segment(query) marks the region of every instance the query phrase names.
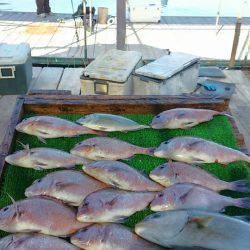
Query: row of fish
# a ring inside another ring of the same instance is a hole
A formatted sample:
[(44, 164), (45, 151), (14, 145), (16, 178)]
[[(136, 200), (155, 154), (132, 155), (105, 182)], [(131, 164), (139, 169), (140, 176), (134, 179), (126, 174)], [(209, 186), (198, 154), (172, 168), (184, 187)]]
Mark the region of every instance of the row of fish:
[[(113, 223), (91, 224), (81, 223), (76, 220), (74, 210), (59, 202), (48, 198), (41, 197), (37, 197), (19, 201), (13, 204), (0, 211), (1, 228), (13, 233), (20, 232), (22, 233), (10, 235), (0, 240), (0, 250), (17, 249), (42, 249), (46, 250), (53, 249), (79, 249), (94, 250), (98, 249), (105, 250), (115, 249), (120, 250), (164, 249), (157, 245), (164, 247), (200, 247), (212, 249), (232, 249), (248, 250), (250, 247), (249, 234), (250, 236), (250, 224), (240, 219), (227, 216), (221, 214), (208, 212), (199, 210), (177, 210), (160, 212), (154, 213), (135, 225), (135, 233), (124, 226)], [(61, 239), (54, 237), (41, 234), (48, 234), (56, 236), (71, 236), (70, 240), (76, 247)]]
[(197, 125), (197, 124), (212, 120), (214, 116), (221, 115), (228, 115), (223, 112), (219, 112), (211, 110), (201, 109), (177, 108), (178, 109), (167, 110), (154, 117), (150, 126), (140, 124), (127, 118), (121, 116), (109, 114), (93, 114), (85, 116), (74, 123), (63, 119), (49, 116), (38, 116), (25, 119), (21, 123), (17, 125), (16, 129), (21, 132), (37, 136), (41, 138), (47, 138), (70, 137), (85, 134), (92, 134), (103, 135), (102, 131), (110, 132), (119, 131), (133, 131), (147, 128), (162, 129), (178, 129), (176, 128), (185, 129), (190, 128)]
[(23, 150), (15, 153), (6, 157), (6, 161), (11, 164), (23, 167), (38, 169), (65, 168), (71, 168), (77, 165), (86, 165), (89, 161), (108, 160), (117, 160), (130, 158), (137, 154), (146, 154), (162, 158), (170, 159), (183, 162), (200, 164), (207, 163), (217, 163), (226, 164), (237, 161), (243, 161), (250, 162), (250, 157), (244, 153), (204, 139), (186, 136), (172, 138), (169, 141), (163, 142), (157, 149), (140, 147), (114, 138), (104, 137), (96, 137), (85, 140), (77, 144), (69, 153), (55, 149), (43, 148), (38, 148), (30, 149), (27, 147)]

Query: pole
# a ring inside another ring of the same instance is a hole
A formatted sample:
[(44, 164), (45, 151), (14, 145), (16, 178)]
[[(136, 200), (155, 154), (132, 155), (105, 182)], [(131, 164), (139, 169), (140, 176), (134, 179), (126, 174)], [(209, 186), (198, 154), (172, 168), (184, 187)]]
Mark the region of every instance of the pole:
[(87, 57), (87, 27), (86, 12), (86, 7), (87, 1), (85, 0), (83, 0), (83, 7), (84, 23), (84, 60), (86, 64), (88, 58)]
[(217, 13), (216, 22), (215, 27), (216, 25), (216, 34), (218, 32), (218, 28), (220, 16), (221, 7), (222, 3), (222, 0), (219, 0), (218, 8)]
[(117, 3), (117, 49), (121, 50), (125, 50), (126, 29), (126, 0), (118, 0), (116, 1)]
[(92, 34), (92, 8), (93, 4), (92, 6), (92, 0), (90, 0), (90, 6), (89, 7), (90, 11), (89, 16), (90, 20), (89, 25), (90, 31)]

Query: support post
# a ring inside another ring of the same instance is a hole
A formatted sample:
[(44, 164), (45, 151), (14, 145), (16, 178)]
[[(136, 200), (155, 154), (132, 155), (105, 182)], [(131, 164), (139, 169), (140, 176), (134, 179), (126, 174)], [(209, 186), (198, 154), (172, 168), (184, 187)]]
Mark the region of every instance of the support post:
[(88, 57), (87, 54), (87, 27), (86, 12), (86, 7), (87, 1), (85, 0), (83, 0), (83, 7), (84, 23), (84, 60), (86, 64), (87, 62)]
[(89, 23), (90, 31), (92, 34), (92, 17), (93, 19), (92, 14), (92, 9), (93, 3), (92, 5), (92, 0), (90, 0), (90, 4), (89, 7), (90, 11), (89, 16), (90, 22)]
[(116, 1), (117, 7), (117, 45), (117, 49), (121, 50), (125, 50), (126, 30), (126, 0), (118, 0)]
[(234, 36), (233, 45), (232, 49), (231, 54), (229, 65), (229, 68), (233, 68), (235, 64), (235, 59), (237, 51), (240, 35), (241, 27), (241, 17), (238, 17), (237, 20), (235, 28), (235, 32)]

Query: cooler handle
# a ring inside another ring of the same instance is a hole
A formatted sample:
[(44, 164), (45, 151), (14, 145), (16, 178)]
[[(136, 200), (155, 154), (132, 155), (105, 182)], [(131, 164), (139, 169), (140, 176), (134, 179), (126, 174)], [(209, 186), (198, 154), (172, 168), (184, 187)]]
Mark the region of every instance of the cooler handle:
[[(0, 66), (0, 79), (14, 79), (15, 77), (15, 66)], [(2, 73), (5, 71), (3, 70), (8, 71), (9, 71), (8, 73), (10, 72), (11, 74)]]

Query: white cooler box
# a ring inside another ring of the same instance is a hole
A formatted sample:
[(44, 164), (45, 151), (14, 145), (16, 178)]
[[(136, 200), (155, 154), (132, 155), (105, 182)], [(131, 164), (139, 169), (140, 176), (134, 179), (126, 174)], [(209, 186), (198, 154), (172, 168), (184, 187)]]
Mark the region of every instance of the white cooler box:
[(142, 67), (142, 54), (138, 52), (134, 51), (124, 51), (113, 49), (99, 56), (92, 62), (87, 66), (81, 78), (81, 95), (131, 95), (133, 92), (132, 74), (136, 67)]
[(134, 0), (130, 0), (128, 3), (128, 17), (130, 22), (145, 22), (158, 23), (161, 19), (161, 0), (146, 0), (142, 1)]
[(199, 67), (199, 58), (195, 56), (187, 54), (181, 53), (176, 52), (162, 57), (153, 62), (146, 65), (136, 70), (133, 76), (134, 87), (133, 94), (136, 95), (179, 95), (185, 93), (189, 93), (193, 91), (196, 87), (198, 81)]

